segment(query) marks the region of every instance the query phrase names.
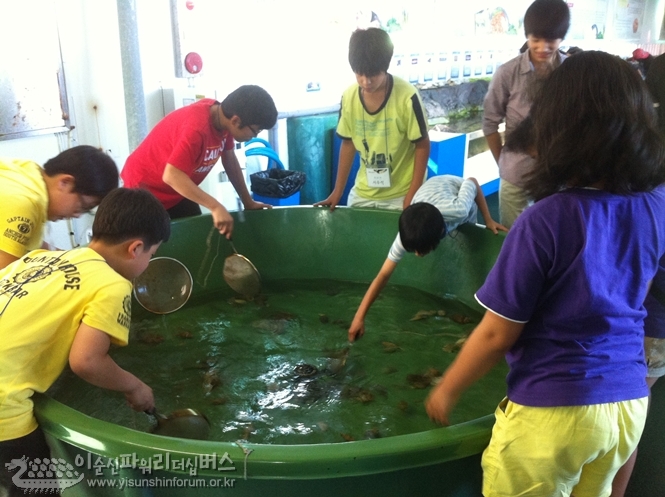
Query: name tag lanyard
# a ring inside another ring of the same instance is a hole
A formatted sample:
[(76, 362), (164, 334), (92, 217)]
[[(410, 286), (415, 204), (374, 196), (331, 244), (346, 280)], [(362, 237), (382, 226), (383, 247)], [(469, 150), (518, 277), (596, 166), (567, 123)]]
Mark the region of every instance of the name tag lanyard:
[(385, 149), (386, 153), (378, 154), (374, 150), (370, 159), (369, 154), (369, 146), (366, 137), (366, 133), (365, 108), (363, 103), (363, 139), (362, 141), (365, 153), (362, 159), (365, 165), (367, 183), (369, 187), (380, 188), (387, 188), (391, 186), (391, 180), (390, 176), (391, 170), (392, 155), (389, 153), (386, 111), (384, 106), (383, 111), (384, 123)]

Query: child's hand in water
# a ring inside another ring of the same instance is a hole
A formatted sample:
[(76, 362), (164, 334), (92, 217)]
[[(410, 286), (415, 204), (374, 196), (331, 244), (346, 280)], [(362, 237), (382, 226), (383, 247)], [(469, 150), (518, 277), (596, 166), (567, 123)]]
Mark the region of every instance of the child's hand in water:
[(365, 329), (364, 320), (354, 318), (348, 331), (348, 339), (351, 343), (362, 337), (365, 333)]

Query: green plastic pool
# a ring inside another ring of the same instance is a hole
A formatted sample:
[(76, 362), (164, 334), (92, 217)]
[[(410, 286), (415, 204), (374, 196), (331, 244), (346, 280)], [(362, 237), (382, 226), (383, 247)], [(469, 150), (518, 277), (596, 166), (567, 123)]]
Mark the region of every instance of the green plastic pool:
[[(37, 414), (57, 457), (67, 460), (86, 478), (65, 490), (63, 495), (217, 495), (222, 488), (236, 495), (302, 495), (471, 496), (480, 495), (480, 454), (489, 440), (493, 419), (492, 410), (447, 428), (434, 427), (415, 433), (349, 441), (292, 444), (276, 443), (254, 443), (250, 436), (234, 441), (197, 441), (167, 438), (96, 419), (43, 395), (36, 398)], [(236, 222), (235, 247), (255, 264), (269, 288), (278, 284), (280, 280), (358, 282), (366, 285), (377, 273), (396, 234), (398, 212), (340, 208), (333, 212), (305, 206), (244, 212), (245, 222)], [(479, 227), (467, 225), (443, 240), (438, 250), (423, 259), (408, 255), (394, 273), (391, 284), (415, 288), (439, 300), (454, 296), (460, 304), (479, 314), (481, 309), (472, 297), (494, 262), (504, 238)], [(232, 248), (215, 233), (210, 237), (211, 218), (204, 216), (174, 222), (172, 239), (160, 248), (158, 255), (173, 257), (185, 263), (195, 279), (192, 300), (179, 313), (213, 295), (222, 302), (235, 297), (221, 277), (223, 261)], [(150, 316), (134, 302), (132, 320), (141, 321)], [(497, 377), (486, 381), (495, 396), (498, 382), (505, 371), (497, 370)], [(164, 360), (155, 346), (155, 365)], [(441, 370), (449, 362), (442, 351)], [(369, 329), (364, 339), (369, 343), (373, 330)], [(353, 310), (344, 319), (351, 320)]]

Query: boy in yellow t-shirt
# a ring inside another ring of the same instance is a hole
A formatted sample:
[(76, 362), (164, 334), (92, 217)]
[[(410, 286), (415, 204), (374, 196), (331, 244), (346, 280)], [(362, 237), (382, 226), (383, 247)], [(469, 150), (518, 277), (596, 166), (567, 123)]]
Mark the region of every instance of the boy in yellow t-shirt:
[(0, 194), (0, 269), (33, 250), (41, 247), (43, 226), (46, 222), (79, 216), (97, 206), (111, 190), (118, 187), (119, 179), (118, 169), (112, 158), (102, 151), (92, 146), (82, 145), (68, 149), (47, 161), (43, 168), (34, 162), (28, 160), (11, 158), (0, 158), (0, 183), (2, 187)]
[(107, 195), (98, 208), (93, 225), (93, 237), (89, 246), (66, 251), (34, 250), (0, 271), (0, 412), (0, 495), (3, 485), (9, 489), (9, 495), (22, 495), (21, 490), (11, 484), (11, 475), (5, 465), (13, 459), (48, 458), (50, 452), (33, 413), (32, 393), (46, 391), (58, 377), (68, 362), (73, 372), (93, 385), (123, 393), (130, 407), (139, 412), (154, 408), (153, 390), (135, 376), (119, 367), (108, 354), (110, 344), (126, 345), (128, 340), (131, 305), (131, 280), (142, 273), (160, 244), (170, 237), (170, 220), (161, 203), (150, 193), (144, 190), (119, 188)]

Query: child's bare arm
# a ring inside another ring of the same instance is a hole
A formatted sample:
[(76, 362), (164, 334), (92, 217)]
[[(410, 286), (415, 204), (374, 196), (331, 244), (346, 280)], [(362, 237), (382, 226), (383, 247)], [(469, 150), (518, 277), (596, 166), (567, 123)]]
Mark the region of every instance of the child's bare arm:
[(475, 201), (485, 221), (485, 226), (495, 234), (497, 234), (499, 230), (507, 232), (508, 228), (497, 222), (492, 219), (487, 202), (481, 187), (477, 179), (473, 177), (467, 178), (475, 183), (477, 191)]
[(390, 259), (386, 259), (382, 267), (365, 294), (357, 311), (348, 332), (349, 341), (353, 342), (362, 337), (365, 331), (364, 320), (371, 306), (385, 286), (395, 269), (397, 264)]
[(70, 351), (69, 362), (72, 371), (86, 381), (99, 387), (122, 392), (127, 400), (131, 408), (138, 411), (148, 410), (154, 408), (154, 400), (151, 388), (132, 374), (118, 366), (108, 353), (111, 341), (110, 336), (100, 330), (81, 323), (78, 330)]
[(427, 166), (430, 153), (431, 144), (428, 136), (415, 143), (415, 152), (413, 176), (409, 190), (406, 195), (404, 200), (403, 209), (411, 205), (412, 200), (418, 190), (422, 186), (427, 170)]
[(490, 371), (513, 345), (523, 330), (525, 324), (507, 320), (490, 311), (486, 311), (485, 315), (464, 345), (458, 356), (445, 373), (426, 400), (426, 409), (430, 418), (439, 423), (445, 425), (449, 424), (448, 416), (464, 391), (470, 386)]
[(15, 261), (19, 258), (15, 256), (8, 253), (4, 251), (0, 250), (0, 269), (4, 268), (5, 267)]
[(343, 139), (340, 147), (337, 174), (333, 190), (327, 198), (312, 205), (317, 206), (329, 206), (331, 211), (335, 209), (343, 194), (356, 154), (356, 149), (351, 139)]
[(500, 156), (503, 146), (502, 139), (499, 132), (495, 132), (485, 136), (487, 142), (490, 150), (497, 164), (498, 164)]

